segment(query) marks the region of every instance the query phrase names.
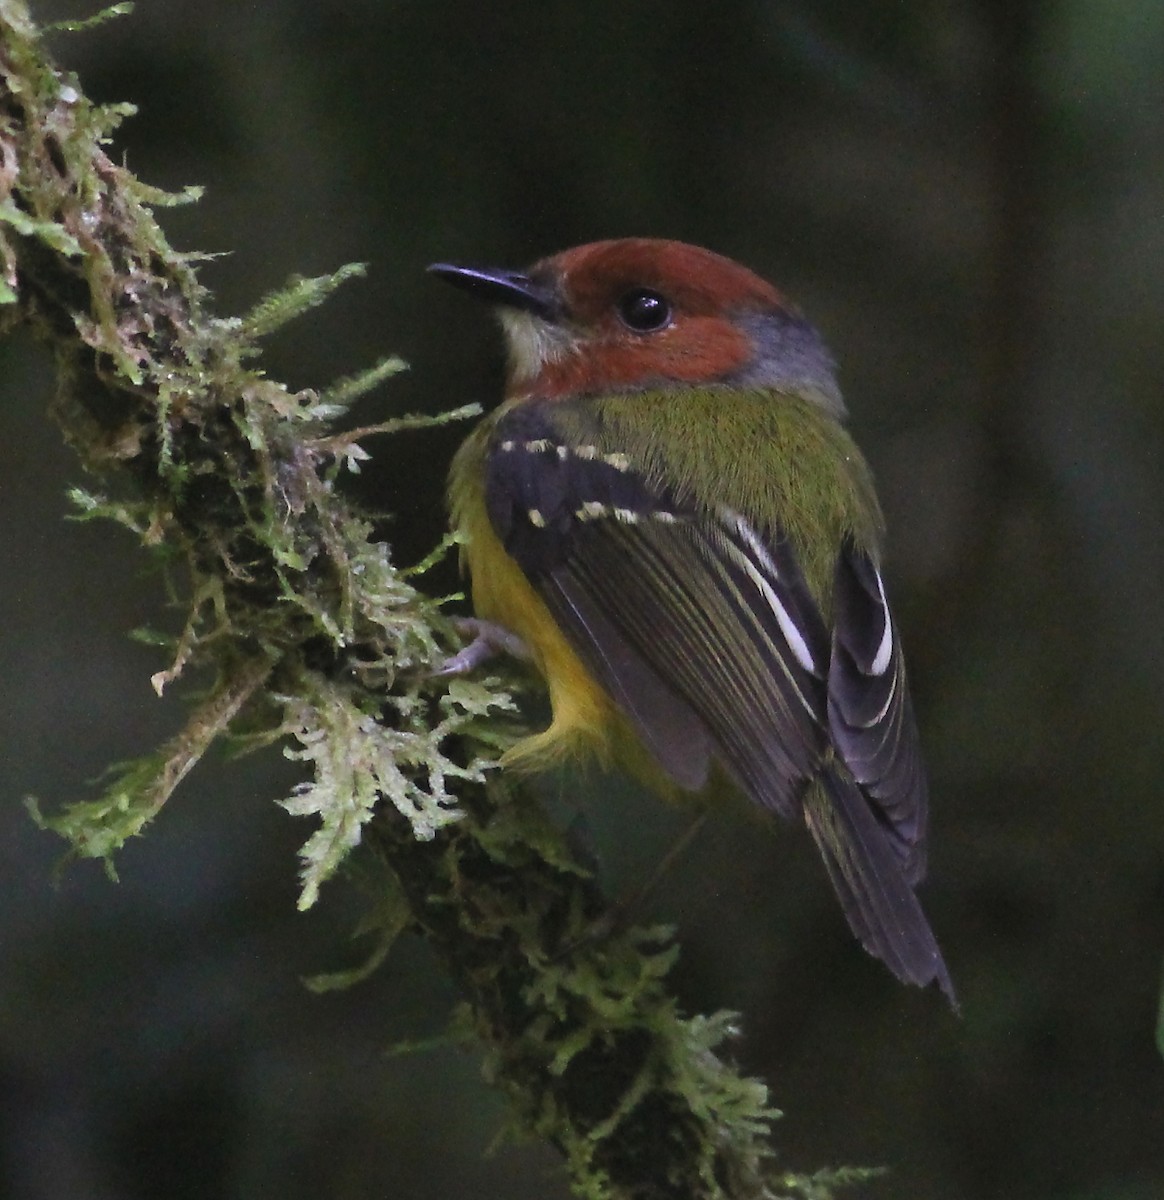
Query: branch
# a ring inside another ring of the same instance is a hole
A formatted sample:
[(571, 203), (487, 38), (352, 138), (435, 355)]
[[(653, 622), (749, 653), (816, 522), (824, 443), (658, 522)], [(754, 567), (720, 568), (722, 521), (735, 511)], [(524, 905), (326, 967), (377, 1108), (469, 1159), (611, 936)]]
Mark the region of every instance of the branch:
[(181, 733), (155, 753), (123, 768), (101, 797), (38, 820), (67, 838), (76, 855), (110, 860), (125, 840), (146, 828), (212, 744), (228, 733), (254, 745), (278, 741), (311, 775), (283, 804), (319, 824), (302, 852), (303, 907), (360, 843), (380, 867), (369, 922), (380, 931), (377, 962), (402, 928), (415, 928), (433, 944), (465, 996), (457, 1024), (482, 1043), (486, 1074), (510, 1099), (513, 1126), (545, 1137), (564, 1153), (577, 1195), (592, 1197), (826, 1197), (852, 1174), (803, 1178), (771, 1171), (767, 1088), (738, 1074), (715, 1050), (734, 1027), (728, 1014), (685, 1019), (664, 986), (677, 952), (666, 930), (631, 930), (596, 943), (586, 935), (608, 902), (527, 792), (491, 771), (499, 754), (518, 735), (511, 698), (496, 679), (438, 681), (431, 668), (456, 647), (454, 633), (436, 603), (419, 591), (335, 485), (367, 455), (357, 439), (434, 421), (405, 417), (384, 427), (343, 432), (332, 426), (356, 397), (400, 367), (390, 359), (325, 391), (293, 391), (253, 369), (261, 337), (312, 308), (361, 267), (347, 267), (324, 279), (298, 280), (239, 320), (213, 317), (192, 256), (171, 249), (149, 207), (195, 198), (158, 193), (115, 164), (103, 148), (128, 106), (96, 107), (47, 59), (22, 0), (0, 0), (0, 332), (25, 322), (53, 349), (60, 379), (54, 417), (102, 492), (74, 492), (81, 516), (114, 518), (137, 534), (145, 551), (164, 565), (188, 616), (154, 682), (160, 692), (195, 668), (212, 682)]

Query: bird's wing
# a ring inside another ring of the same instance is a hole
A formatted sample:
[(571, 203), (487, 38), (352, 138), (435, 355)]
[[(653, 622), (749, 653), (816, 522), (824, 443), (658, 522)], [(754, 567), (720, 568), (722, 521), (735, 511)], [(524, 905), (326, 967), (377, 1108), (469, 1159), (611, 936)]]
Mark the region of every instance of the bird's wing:
[(891, 843), (913, 885), (924, 876), (928, 790), (899, 638), (879, 571), (868, 554), (847, 542), (838, 558), (834, 579), (832, 648), (828, 679), (828, 722), (832, 744), (891, 837)]
[(935, 939), (912, 889), (923, 870), (926, 788), (898, 642), (875, 563), (851, 543), (842, 548), (836, 568), (831, 637), (787, 539), (769, 530), (760, 532), (738, 513), (685, 504), (638, 473), (625, 456), (565, 442), (539, 414), (517, 408), (500, 424), (487, 465), (486, 502), (494, 530), (552, 612), (574, 648), (630, 719), (661, 766), (681, 787), (699, 788), (713, 756), (753, 800), (786, 816), (803, 814), (855, 936), (902, 979), (922, 985), (935, 980), (953, 1003), (953, 989)]
[(922, 985), (934, 980), (956, 1008), (954, 988), (934, 937), (913, 890), (924, 874), (928, 792), (900, 645), (878, 568), (867, 553), (846, 541), (838, 556), (834, 575), (832, 644), (828, 681), (828, 719), (831, 747), (845, 769), (830, 760), (804, 798), (804, 816), (854, 933), (867, 949), (885, 962), (902, 979)]
[(827, 631), (797, 564), (791, 545), (781, 537), (762, 538), (741, 515), (725, 510), (714, 513), (687, 506), (646, 481), (623, 456), (565, 444), (547, 423), (517, 409), (499, 428), (488, 466), (486, 496), (491, 521), (503, 544), (544, 599), (578, 653), (626, 713), (665, 771), (684, 787), (699, 787), (713, 755), (755, 801), (788, 817), (797, 811), (802, 784), (815, 773), (828, 739), (827, 685), (830, 651)]

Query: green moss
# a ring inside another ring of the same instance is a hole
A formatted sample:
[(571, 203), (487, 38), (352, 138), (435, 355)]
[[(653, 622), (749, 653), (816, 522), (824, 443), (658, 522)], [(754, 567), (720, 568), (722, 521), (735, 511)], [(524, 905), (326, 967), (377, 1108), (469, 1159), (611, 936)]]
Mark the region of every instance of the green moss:
[[(391, 357), (322, 391), (292, 391), (253, 368), (260, 338), (311, 309), (364, 268), (352, 265), (320, 279), (296, 280), (239, 320), (213, 317), (192, 256), (171, 249), (149, 206), (194, 199), (196, 188), (170, 197), (147, 188), (105, 153), (104, 144), (129, 107), (95, 106), (47, 60), (23, 3), (0, 0), (0, 163), (18, 166), (0, 173), (0, 324), (25, 321), (53, 347), (60, 375), (54, 416), (100, 487), (72, 492), (79, 518), (114, 520), (135, 534), (186, 613), (176, 636), (141, 635), (169, 652), (151, 681), (158, 691), (182, 685), (194, 667), (205, 686), (181, 732), (164, 746), (114, 770), (99, 796), (34, 818), (67, 840), (72, 854), (112, 864), (122, 844), (146, 830), (215, 742), (250, 748), (277, 743), (305, 768), (306, 781), (282, 804), (316, 824), (302, 851), (300, 907), (307, 907), (360, 845), (372, 951), (354, 971), (314, 980), (317, 989), (345, 985), (372, 970), (406, 926), (427, 936), (465, 996), (456, 1023), (482, 1046), (484, 1073), (510, 1100), (513, 1132), (544, 1137), (561, 1150), (578, 1196), (825, 1197), (842, 1176), (816, 1182), (772, 1173), (768, 1089), (740, 1075), (721, 1051), (736, 1025), (732, 1015), (685, 1018), (665, 987), (678, 952), (667, 930), (630, 929), (595, 939), (594, 923), (609, 907), (593, 879), (529, 793), (500, 779), (492, 766), (519, 734), (508, 689), (496, 678), (442, 680), (432, 670), (458, 643), (439, 605), (417, 587), (452, 539), (415, 567), (397, 566), (337, 484), (367, 458), (366, 439), (431, 424), (435, 418), (410, 416), (366, 429), (335, 429), (354, 400), (401, 369)], [(473, 406), (434, 420), (472, 416)]]

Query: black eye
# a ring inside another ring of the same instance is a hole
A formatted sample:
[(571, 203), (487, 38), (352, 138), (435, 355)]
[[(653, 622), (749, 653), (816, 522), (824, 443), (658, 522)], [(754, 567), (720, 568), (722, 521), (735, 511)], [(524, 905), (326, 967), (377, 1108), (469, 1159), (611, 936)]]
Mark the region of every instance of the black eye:
[(669, 303), (660, 293), (647, 289), (637, 289), (628, 293), (620, 299), (617, 305), (618, 315), (625, 325), (635, 332), (650, 333), (664, 328), (671, 321), (672, 311)]

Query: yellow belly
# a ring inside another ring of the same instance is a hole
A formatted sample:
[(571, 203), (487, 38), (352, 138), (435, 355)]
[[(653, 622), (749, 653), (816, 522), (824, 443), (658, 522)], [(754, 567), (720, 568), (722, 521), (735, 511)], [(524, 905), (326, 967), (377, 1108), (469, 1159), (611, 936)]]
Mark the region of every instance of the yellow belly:
[(623, 718), (603, 689), (593, 678), (559, 629), (548, 609), (499, 541), (490, 524), (471, 459), (474, 447), (468, 442), (454, 465), (451, 490), (454, 524), (464, 538), (463, 561), (471, 576), (473, 605), (478, 617), (498, 624), (520, 637), (530, 651), (534, 665), (546, 681), (552, 708), (552, 722), (546, 730), (522, 740), (505, 754), (502, 765), (537, 770), (578, 754), (591, 753), (608, 762), (623, 734)]

